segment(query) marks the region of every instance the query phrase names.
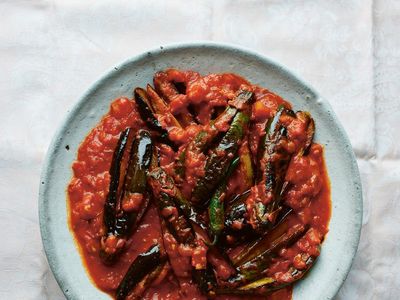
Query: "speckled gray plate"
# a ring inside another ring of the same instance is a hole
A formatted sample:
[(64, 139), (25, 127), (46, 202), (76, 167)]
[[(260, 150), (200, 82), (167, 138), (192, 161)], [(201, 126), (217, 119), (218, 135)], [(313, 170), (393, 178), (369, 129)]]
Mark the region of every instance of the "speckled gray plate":
[[(107, 111), (111, 100), (121, 96), (130, 96), (134, 87), (143, 86), (152, 81), (153, 72), (170, 67), (195, 70), (203, 74), (214, 72), (234, 72), (261, 86), (266, 87), (291, 102), (296, 110), (309, 110), (316, 121), (316, 133), (315, 140), (325, 146), (325, 155), (329, 176), (331, 181), (332, 213), (329, 232), (322, 248), (321, 256), (307, 277), (295, 286), (293, 300), (303, 299), (312, 300), (333, 299), (346, 277), (357, 249), (360, 233), (362, 214), (362, 197), (359, 173), (350, 142), (330, 106), (319, 94), (289, 71), (271, 60), (249, 50), (221, 44), (200, 42), (200, 43), (182, 44), (159, 48), (130, 59), (112, 70), (94, 84), (84, 96), (80, 99), (57, 132), (49, 148), (43, 169), (40, 187), (39, 202), (40, 223), (43, 242), (50, 266), (61, 288), (68, 299), (109, 299), (109, 296), (103, 293), (94, 286), (88, 277), (68, 226), (66, 195), (65, 191), (72, 174), (71, 165), (76, 156), (79, 144)], [(70, 150), (64, 149), (68, 143)]]

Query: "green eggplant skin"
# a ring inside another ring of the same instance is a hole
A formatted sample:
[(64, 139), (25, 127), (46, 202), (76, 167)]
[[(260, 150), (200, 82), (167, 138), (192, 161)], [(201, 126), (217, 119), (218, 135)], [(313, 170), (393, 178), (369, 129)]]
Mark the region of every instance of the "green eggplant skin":
[(290, 268), (291, 275), (293, 279), (289, 282), (279, 282), (271, 278), (261, 278), (254, 281), (246, 284), (242, 286), (223, 287), (219, 287), (214, 291), (218, 295), (236, 295), (259, 296), (268, 296), (273, 292), (284, 288), (295, 283), (303, 278), (309, 271), (315, 262), (318, 257), (308, 256), (305, 262), (306, 268), (299, 270), (293, 267)]
[(237, 153), (240, 143), (244, 136), (249, 120), (249, 112), (248, 111), (239, 111), (233, 119), (230, 127), (219, 144), (211, 153), (206, 163), (205, 170), (205, 176), (199, 179), (192, 193), (192, 202), (198, 206), (203, 207), (207, 205), (211, 195), (223, 179), (227, 172), (232, 159)]
[(263, 240), (262, 240), (252, 248), (247, 257), (242, 257), (240, 261), (235, 260), (234, 264), (238, 267), (237, 268), (239, 275), (238, 277), (240, 282), (247, 282), (258, 279), (262, 276), (262, 272), (268, 267), (271, 262), (271, 260), (278, 251), (284, 247), (290, 246), (292, 244), (296, 241), (308, 230), (308, 226), (298, 224), (293, 227), (291, 232), (286, 232), (278, 237), (274, 240), (269, 243), (263, 243)]
[(176, 159), (175, 174), (177, 175), (182, 179), (184, 179), (186, 170), (185, 165), (186, 156), (187, 148), (184, 148), (178, 157), (177, 161)]
[(145, 253), (139, 254), (137, 258), (133, 261), (121, 282), (118, 287), (116, 291), (116, 300), (123, 300), (127, 297), (129, 293), (144, 277), (152, 272), (161, 264), (166, 261), (166, 257), (161, 255), (160, 246), (157, 244), (150, 247)]
[(232, 174), (236, 169), (239, 164), (240, 158), (236, 158), (231, 164), (225, 177), (223, 181), (214, 194), (211, 198), (209, 206), (209, 228), (210, 234), (214, 241), (216, 242), (219, 236), (224, 228), (225, 218), (224, 201), (223, 196), (226, 191), (227, 183), (229, 179)]

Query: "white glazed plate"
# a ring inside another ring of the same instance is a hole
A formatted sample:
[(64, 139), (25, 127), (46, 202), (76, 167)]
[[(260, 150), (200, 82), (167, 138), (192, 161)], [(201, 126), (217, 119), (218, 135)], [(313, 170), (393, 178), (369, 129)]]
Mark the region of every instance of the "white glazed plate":
[[(362, 197), (359, 173), (350, 142), (330, 106), (319, 94), (289, 71), (276, 63), (254, 52), (233, 46), (207, 42), (182, 44), (165, 47), (150, 51), (129, 60), (116, 67), (95, 83), (78, 102), (69, 114), (56, 134), (49, 148), (42, 173), (39, 197), (39, 210), (42, 239), (49, 264), (61, 288), (68, 299), (110, 299), (110, 297), (96, 288), (89, 279), (68, 224), (66, 189), (72, 175), (71, 165), (76, 157), (78, 147), (92, 128), (96, 125), (107, 112), (111, 101), (120, 96), (131, 97), (133, 88), (151, 83), (154, 72), (170, 67), (194, 70), (202, 74), (228, 72), (237, 73), (253, 83), (267, 88), (292, 103), (294, 110), (305, 110), (311, 113), (316, 122), (316, 130), (315, 141), (325, 146), (325, 158), (331, 185), (332, 215), (328, 233), (322, 247), (321, 255), (308, 275), (295, 285), (293, 299), (320, 300), (333, 298), (346, 278), (358, 246), (362, 217)], [(69, 145), (70, 149), (66, 150), (65, 145)]]

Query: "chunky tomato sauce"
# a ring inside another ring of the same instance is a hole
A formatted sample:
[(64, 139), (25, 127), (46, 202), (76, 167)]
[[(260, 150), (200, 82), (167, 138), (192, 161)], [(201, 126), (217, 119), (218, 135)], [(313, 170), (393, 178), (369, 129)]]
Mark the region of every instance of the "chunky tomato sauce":
[[(95, 285), (101, 290), (113, 296), (116, 289), (133, 260), (157, 241), (162, 242), (159, 218), (156, 206), (151, 204), (135, 233), (126, 242), (126, 250), (121, 254), (121, 258), (112, 266), (104, 266), (99, 256), (101, 238), (104, 234), (103, 217), (103, 209), (110, 183), (109, 171), (114, 150), (122, 131), (131, 126), (135, 131), (147, 126), (140, 118), (135, 102), (126, 96), (112, 101), (109, 111), (83, 141), (79, 148), (76, 160), (73, 164), (73, 176), (68, 187), (70, 218), (70, 227), (75, 237), (88, 272)], [(249, 130), (249, 139), (240, 145), (239, 153), (255, 154), (267, 120), (273, 117), (280, 103), (290, 108), (290, 104), (277, 95), (264, 88), (252, 85), (244, 79), (234, 74), (212, 74), (204, 76), (192, 71), (181, 71), (172, 69), (155, 75), (155, 86), (169, 102), (169, 110), (158, 117), (162, 125), (169, 130), (169, 138), (179, 145), (179, 151), (174, 151), (171, 147), (159, 144), (160, 166), (175, 179), (185, 197), (189, 198), (198, 177), (203, 176), (206, 158), (203, 153), (187, 153), (185, 178), (181, 178), (174, 173), (176, 161), (185, 147), (201, 129), (207, 129), (208, 124), (227, 104), (234, 96), (239, 88), (245, 88), (254, 92), (251, 117), (252, 124)], [(284, 198), (284, 203), (296, 213), (290, 217), (295, 222), (300, 222), (309, 226), (308, 232), (295, 243), (280, 250), (266, 273), (280, 282), (290, 282), (289, 264), (299, 269), (304, 268), (304, 262), (299, 258), (300, 252), (318, 256), (321, 244), (328, 231), (328, 225), (330, 217), (330, 188), (323, 155), (323, 146), (314, 143), (306, 156), (295, 157), (291, 160), (285, 179), (291, 183)], [(145, 299), (206, 299), (189, 279), (177, 282), (171, 270), (167, 269), (152, 284), (141, 297)], [(225, 199), (229, 199), (251, 188), (251, 193), (247, 205), (252, 205), (251, 201), (256, 201), (259, 191), (246, 180), (246, 170), (241, 163), (229, 181)], [(183, 247), (168, 243), (168, 236), (164, 238), (166, 246), (177, 250), (175, 257), (169, 257), (175, 272), (180, 270), (185, 278), (189, 263)], [(301, 121), (288, 124), (288, 134), (292, 142), (284, 146), (295, 149), (301, 141), (300, 136), (304, 126)], [(256, 297), (253, 299), (291, 299), (292, 288), (290, 286), (265, 297)], [(170, 89), (168, 82), (184, 83), (184, 90)], [(171, 120), (171, 114), (185, 126), (184, 130), (177, 128)], [(251, 299), (247, 296), (219, 296), (218, 299)], [(197, 112), (196, 123), (188, 117), (191, 111)], [(222, 130), (230, 124), (222, 122), (218, 125)], [(223, 266), (216, 272), (224, 273)], [(199, 249), (199, 257), (205, 256)], [(191, 253), (193, 262), (196, 254)]]

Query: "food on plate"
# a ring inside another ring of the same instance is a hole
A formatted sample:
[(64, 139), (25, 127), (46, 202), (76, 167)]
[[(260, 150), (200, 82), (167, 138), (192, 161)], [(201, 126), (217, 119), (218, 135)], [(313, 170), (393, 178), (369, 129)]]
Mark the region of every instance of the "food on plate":
[(153, 85), (148, 84), (145, 88), (134, 87), (131, 98), (122, 97), (113, 101), (108, 112), (80, 145), (76, 159), (72, 166), (73, 176), (68, 186), (70, 224), (89, 274), (96, 286), (116, 299), (290, 299), (293, 284), (304, 277), (316, 262), (328, 227), (330, 216), (330, 187), (323, 154), (323, 147), (313, 141), (316, 125), (310, 113), (303, 111), (294, 111), (291, 104), (267, 89), (251, 83), (236, 74), (229, 73), (201, 75), (197, 72), (168, 69), (154, 74)]

